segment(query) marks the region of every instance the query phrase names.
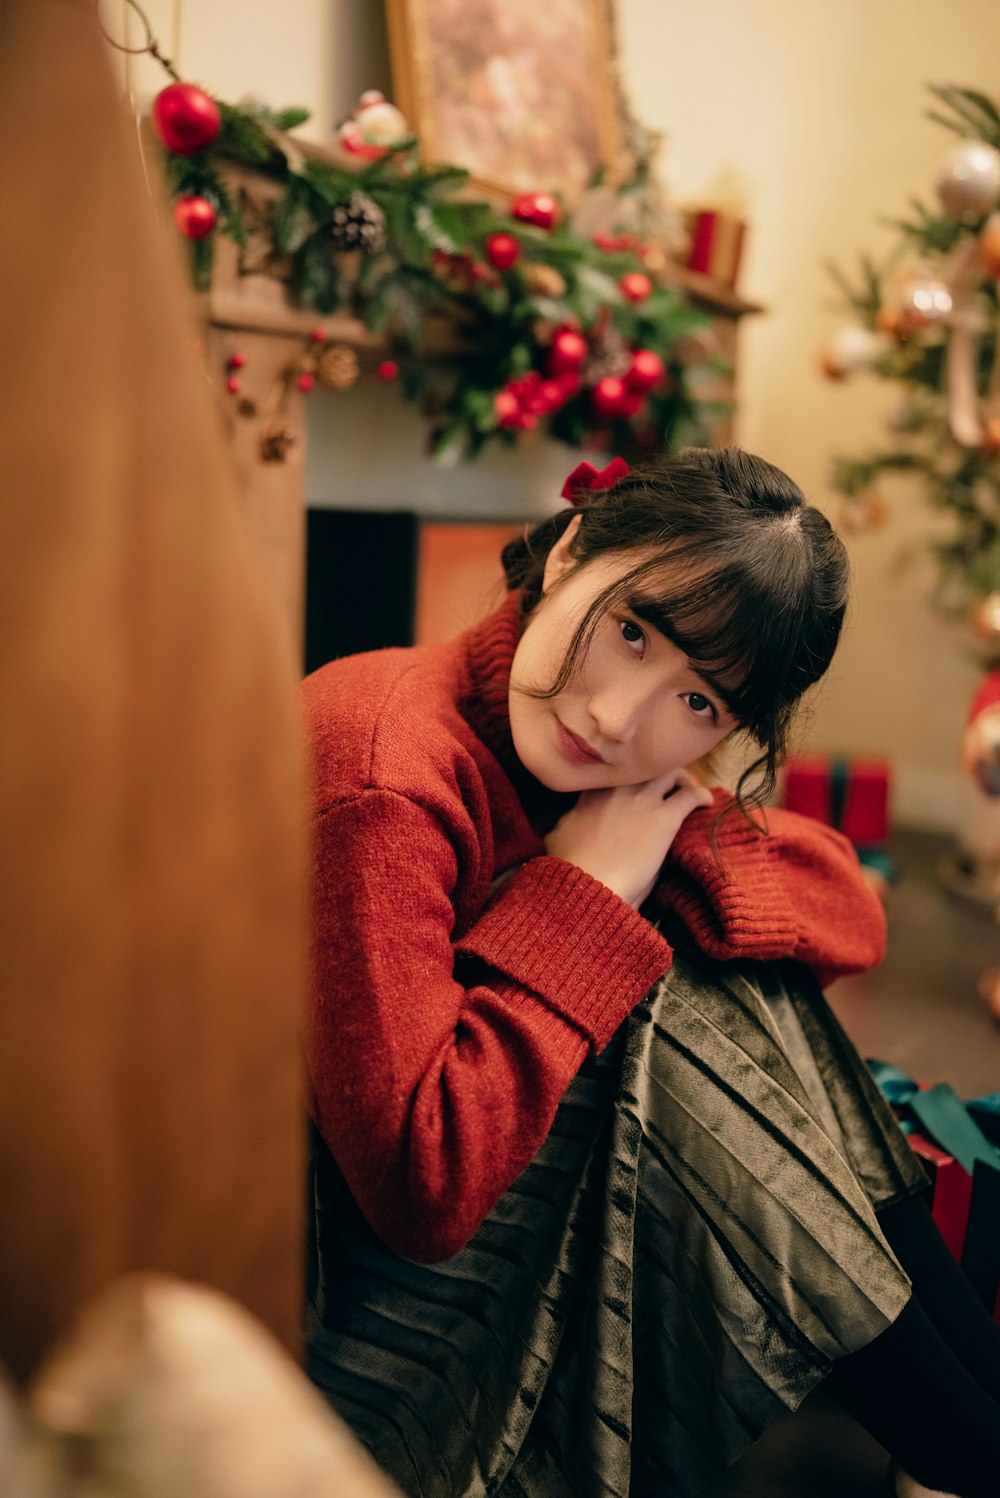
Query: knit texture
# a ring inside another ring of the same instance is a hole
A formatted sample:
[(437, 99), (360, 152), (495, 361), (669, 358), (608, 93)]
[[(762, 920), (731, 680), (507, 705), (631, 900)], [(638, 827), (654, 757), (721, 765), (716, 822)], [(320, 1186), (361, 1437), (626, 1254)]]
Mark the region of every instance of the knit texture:
[[(546, 790), (519, 765), (510, 736), (506, 684), (521, 629), (512, 597), (494, 615), (446, 646), (381, 651), (334, 662), (307, 678), (300, 691), (314, 764), (315, 863), (315, 983), (307, 1036), (315, 1120), (371, 1228), (398, 1254), (428, 1263), (449, 1257), (464, 1245), (544, 1141), (566, 1088), (589, 1052), (599, 1052), (671, 961), (671, 949), (653, 925), (594, 877), (545, 853), (543, 837), (575, 800)], [(655, 898), (682, 918), (699, 946), (715, 958), (797, 957), (824, 979), (877, 962), (885, 936), (881, 908), (862, 881), (851, 846), (836, 833), (792, 814), (769, 812), (770, 834), (764, 836), (734, 812), (719, 829), (720, 865), (711, 847), (711, 825), (726, 799), (720, 791), (714, 808), (692, 814), (676, 839)]]

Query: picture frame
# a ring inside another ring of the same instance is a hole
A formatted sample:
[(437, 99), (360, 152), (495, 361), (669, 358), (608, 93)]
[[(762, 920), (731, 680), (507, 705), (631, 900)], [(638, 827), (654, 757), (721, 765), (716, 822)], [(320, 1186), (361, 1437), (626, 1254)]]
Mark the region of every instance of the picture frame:
[(386, 0), (395, 101), (420, 141), (424, 161), (447, 162), (467, 168), (474, 184), (494, 195), (539, 191), (559, 194), (572, 207), (599, 167), (613, 178), (623, 146), (610, 0), (463, 0)]

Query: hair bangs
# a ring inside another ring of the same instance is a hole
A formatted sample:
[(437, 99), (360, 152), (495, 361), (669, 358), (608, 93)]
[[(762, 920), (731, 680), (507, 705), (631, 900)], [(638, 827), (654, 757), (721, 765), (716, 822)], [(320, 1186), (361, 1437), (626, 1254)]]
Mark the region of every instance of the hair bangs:
[(701, 564), (693, 570), (687, 547), (677, 547), (665, 564), (662, 557), (623, 578), (619, 601), (673, 642), (687, 657), (693, 670), (716, 692), (736, 721), (759, 741), (768, 739), (771, 723), (801, 691), (790, 682), (790, 663), (796, 659), (800, 621), (795, 610), (776, 608), (766, 589), (755, 585), (736, 567), (714, 570), (701, 551)]

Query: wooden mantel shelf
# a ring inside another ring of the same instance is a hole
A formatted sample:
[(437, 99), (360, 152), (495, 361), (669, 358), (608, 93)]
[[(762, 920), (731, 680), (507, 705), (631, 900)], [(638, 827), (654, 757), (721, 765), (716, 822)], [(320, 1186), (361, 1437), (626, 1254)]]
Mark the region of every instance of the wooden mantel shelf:
[[(251, 530), (259, 543), (264, 564), (292, 640), (302, 641), (305, 537), (304, 452), (307, 430), (302, 394), (287, 378), (314, 329), (321, 326), (328, 340), (353, 347), (366, 363), (373, 363), (390, 349), (390, 336), (370, 331), (361, 319), (344, 310), (325, 314), (293, 305), (283, 272), (288, 268), (268, 260), (266, 243), (253, 245), (253, 271), (246, 271), (244, 254), (230, 238), (219, 237), (211, 288), (199, 298), (199, 311), (206, 327), (207, 366), (222, 375), (235, 352), (240, 351), (242, 401), (227, 408), (234, 455)], [(680, 290), (711, 316), (717, 353), (730, 367), (698, 392), (704, 401), (720, 403), (720, 412), (711, 425), (711, 442), (721, 446), (735, 439), (729, 413), (735, 402), (736, 348), (741, 317), (764, 310), (713, 278), (670, 264), (661, 271), (663, 282)], [(442, 314), (424, 320), (424, 353), (440, 358), (462, 351), (461, 326)], [(281, 195), (281, 183), (261, 171), (233, 165), (230, 175), (234, 189), (244, 188), (251, 200), (273, 202)], [(261, 445), (273, 428), (287, 445), (279, 459)], [(273, 408), (269, 391), (282, 390), (280, 405)]]

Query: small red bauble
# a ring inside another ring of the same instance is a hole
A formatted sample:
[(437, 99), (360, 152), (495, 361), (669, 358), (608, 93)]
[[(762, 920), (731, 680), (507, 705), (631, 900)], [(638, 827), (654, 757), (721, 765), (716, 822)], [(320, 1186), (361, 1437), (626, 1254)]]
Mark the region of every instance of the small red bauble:
[(557, 332), (553, 339), (548, 362), (549, 373), (554, 377), (564, 373), (574, 373), (578, 371), (588, 353), (588, 342), (582, 334), (572, 328), (564, 328)]
[(152, 125), (160, 141), (173, 153), (183, 155), (193, 155), (209, 146), (218, 135), (221, 119), (219, 107), (213, 99), (202, 90), (193, 85), (178, 82), (165, 87), (154, 99), (151, 111)]
[(630, 367), (625, 377), (629, 389), (634, 392), (645, 392), (651, 390), (663, 379), (665, 368), (662, 358), (650, 349), (638, 349), (633, 352)]
[(239, 392), (241, 388), (241, 383), (239, 378), (234, 375), (230, 375), (226, 380), (226, 389), (231, 394), (235, 394)]
[(397, 377), (399, 370), (398, 364), (392, 360), (384, 360), (378, 365), (376, 373), (379, 380), (386, 381), (392, 381)]
[(552, 230), (559, 223), (561, 216), (561, 209), (555, 197), (546, 193), (529, 193), (517, 197), (512, 206), (512, 216), (518, 220), (546, 230)]
[(492, 266), (501, 271), (509, 269), (516, 263), (520, 255), (520, 246), (517, 239), (512, 235), (505, 233), (495, 233), (488, 236), (486, 242), (486, 255)]
[(520, 424), (521, 412), (520, 403), (515, 395), (508, 389), (502, 389), (494, 396), (494, 412), (500, 427), (513, 427)]
[(190, 196), (179, 199), (174, 205), (173, 214), (175, 225), (184, 236), (193, 240), (204, 238), (214, 229), (216, 221), (216, 214), (214, 206), (208, 199), (198, 196)]
[(544, 403), (544, 410), (548, 412), (554, 411), (564, 404), (571, 392), (567, 391), (561, 379), (549, 379), (542, 382), (539, 392), (540, 398)]
[(645, 403), (645, 392), (632, 392), (626, 386), (626, 392), (615, 414), (623, 419), (633, 419), (643, 407)]
[(325, 329), (321, 327), (316, 327), (311, 331), (310, 336), (311, 341), (318, 344), (324, 343), (328, 341), (328, 335)]
[(246, 363), (246, 356), (240, 352), (235, 352), (229, 356), (227, 363), (229, 367), (234, 370), (245, 367)]
[(642, 301), (650, 295), (653, 289), (652, 280), (642, 272), (629, 272), (622, 276), (618, 284), (623, 294), (629, 301), (636, 302)]
[(296, 381), (297, 388), (303, 392), (308, 392), (312, 390), (315, 384), (315, 376), (311, 373), (306, 371), (299, 374)]
[(517, 400), (522, 413), (539, 414), (546, 409), (545, 400), (542, 394), (542, 377), (537, 371), (532, 370), (520, 379), (509, 381), (506, 388)]
[(630, 395), (623, 379), (610, 375), (602, 377), (592, 389), (592, 402), (595, 410), (601, 417), (613, 417), (622, 414), (623, 405), (630, 400)]

